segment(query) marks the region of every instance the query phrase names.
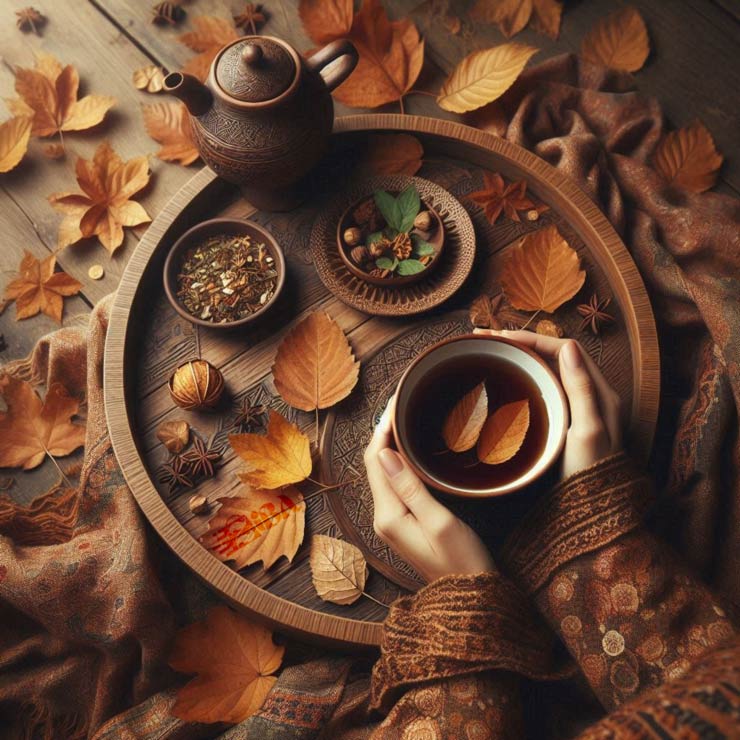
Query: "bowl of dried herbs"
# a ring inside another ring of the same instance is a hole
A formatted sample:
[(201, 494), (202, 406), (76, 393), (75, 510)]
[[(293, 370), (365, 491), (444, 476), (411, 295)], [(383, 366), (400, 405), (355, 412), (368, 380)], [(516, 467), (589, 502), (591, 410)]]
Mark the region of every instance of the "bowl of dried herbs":
[(243, 219), (218, 218), (205, 221), (186, 231), (172, 246), (164, 264), (164, 288), (169, 301), (178, 313), (192, 323), (207, 327), (230, 328), (245, 325), (264, 315), (275, 302), (283, 287), (285, 279), (285, 262), (282, 250), (271, 234), (257, 223)]

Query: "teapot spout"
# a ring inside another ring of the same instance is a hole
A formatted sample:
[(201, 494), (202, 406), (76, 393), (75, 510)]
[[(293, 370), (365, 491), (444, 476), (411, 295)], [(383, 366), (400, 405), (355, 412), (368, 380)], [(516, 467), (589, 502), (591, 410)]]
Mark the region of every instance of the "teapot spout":
[(207, 87), (192, 75), (178, 72), (174, 72), (165, 77), (163, 87), (165, 91), (175, 96), (184, 102), (192, 116), (200, 116), (204, 114), (211, 108), (213, 100), (212, 95)]

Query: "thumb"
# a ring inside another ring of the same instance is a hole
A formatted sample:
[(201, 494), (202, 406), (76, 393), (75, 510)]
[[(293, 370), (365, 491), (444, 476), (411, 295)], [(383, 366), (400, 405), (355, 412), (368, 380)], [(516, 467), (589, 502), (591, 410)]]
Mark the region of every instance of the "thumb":
[(425, 485), (409, 467), (404, 460), (396, 451), (386, 448), (379, 453), (379, 459), (389, 483), (401, 501), (418, 520), (424, 519), (438, 508), (445, 509), (429, 492)]

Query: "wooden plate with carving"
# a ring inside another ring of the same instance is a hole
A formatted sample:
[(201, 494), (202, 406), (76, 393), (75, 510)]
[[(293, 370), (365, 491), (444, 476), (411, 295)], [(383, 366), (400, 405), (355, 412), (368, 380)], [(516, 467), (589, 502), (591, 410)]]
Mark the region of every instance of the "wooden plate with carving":
[[(360, 115), (336, 120), (331, 150), (314, 175), (309, 200), (289, 214), (257, 212), (237, 191), (205, 168), (180, 190), (148, 229), (129, 261), (112, 308), (105, 355), (105, 397), (111, 439), (126, 480), (150, 524), (187, 565), (233, 605), (278, 628), (317, 641), (356, 648), (377, 646), (386, 609), (363, 597), (347, 608), (321, 601), (312, 587), (307, 555), (310, 535), (320, 533), (354, 540), (365, 550), (372, 565), (367, 591), (386, 605), (419, 584), (414, 573), (372, 536), (372, 504), (361, 481), (343, 494), (328, 492), (307, 502), (306, 540), (291, 565), (282, 559), (266, 572), (259, 563), (237, 572), (204, 549), (197, 539), (207, 530), (207, 517), (194, 516), (188, 508), (189, 491), (171, 497), (156, 478), (167, 454), (156, 438), (156, 428), (165, 421), (183, 418), (207, 441), (225, 450), (215, 476), (200, 483), (196, 490), (210, 501), (240, 493), (237, 471), (242, 467), (226, 443), (242, 402), (263, 403), (283, 413), (313, 437), (314, 415), (287, 408), (275, 392), (270, 371), (278, 343), (295, 323), (312, 310), (325, 310), (342, 326), (362, 364), (360, 387), (322, 420), (324, 457), (322, 471), (328, 479), (364, 475), (360, 453), (370, 435), (373, 420), (408, 361), (426, 344), (448, 334), (468, 329), (467, 308), (478, 294), (497, 292), (501, 267), (509, 248), (524, 233), (553, 222), (578, 252), (589, 277), (582, 293), (553, 316), (569, 335), (579, 338), (629, 405), (629, 437), (642, 457), (649, 453), (658, 408), (659, 364), (654, 322), (643, 283), (624, 245), (596, 206), (562, 174), (532, 154), (490, 134), (446, 121), (401, 115)], [(341, 194), (352, 189), (352, 174), (364, 156), (370, 132), (409, 132), (421, 141), (425, 157), (419, 176), (450, 192), (468, 213), (476, 235), (476, 255), (471, 273), (457, 292), (439, 307), (416, 316), (368, 316), (327, 291), (315, 268), (309, 237), (317, 220)], [(161, 288), (162, 265), (170, 245), (191, 225), (216, 216), (250, 217), (269, 230), (284, 250), (287, 268), (285, 290), (267, 319), (241, 331), (223, 332), (195, 328), (172, 309)], [(491, 226), (468, 195), (481, 187), (484, 170), (499, 172), (507, 181), (526, 179), (529, 193), (550, 207), (537, 222), (502, 220)], [(200, 356), (222, 369), (228, 392), (215, 413), (185, 412), (173, 406), (166, 388), (175, 367), (196, 356)], [(527, 501), (524, 494), (497, 505), (455, 508), (495, 546)], [(575, 303), (584, 302), (594, 292), (611, 299), (616, 322), (601, 338), (579, 332)], [(520, 323), (526, 318), (513, 312), (504, 319)]]

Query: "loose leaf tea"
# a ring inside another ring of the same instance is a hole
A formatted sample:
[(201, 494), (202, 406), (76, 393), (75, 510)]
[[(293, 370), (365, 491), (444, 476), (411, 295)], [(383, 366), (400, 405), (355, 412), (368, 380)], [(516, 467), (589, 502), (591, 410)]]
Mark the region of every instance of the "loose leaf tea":
[(695, 193), (702, 192), (710, 188), (715, 184), (723, 159), (716, 149), (712, 136), (700, 121), (696, 121), (690, 125), (669, 133), (661, 139), (653, 155), (653, 164), (655, 169), (669, 184), (678, 186)]
[(525, 399), (507, 404), (499, 408), (489, 416), (482, 428), (477, 446), (478, 459), (482, 462), (491, 465), (497, 465), (505, 462), (514, 457), (522, 446), (530, 424), (530, 416), (529, 401)]
[(463, 452), (475, 446), (488, 414), (488, 398), (485, 388), (485, 383), (481, 382), (461, 399), (453, 408), (446, 418), (442, 431), (442, 435), (448, 449), (454, 452)]
[(650, 48), (646, 26), (639, 12), (634, 8), (629, 6), (620, 9), (605, 18), (598, 21), (582, 41), (580, 55), (586, 61), (613, 69), (634, 72), (643, 66), (649, 54)]
[(185, 251), (177, 278), (177, 297), (187, 311), (197, 318), (215, 323), (233, 322), (246, 317), (260, 310), (274, 294), (277, 284), (277, 274), (274, 258), (264, 243), (254, 241), (250, 235), (233, 236), (217, 235)]
[(311, 542), (310, 563), (313, 584), (319, 597), (326, 601), (342, 605), (352, 604), (360, 597), (364, 589), (368, 573), (367, 563), (359, 548), (348, 542), (324, 535), (314, 535)]

